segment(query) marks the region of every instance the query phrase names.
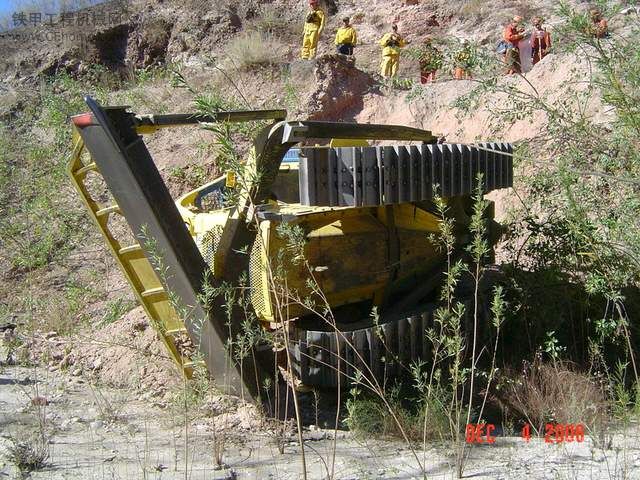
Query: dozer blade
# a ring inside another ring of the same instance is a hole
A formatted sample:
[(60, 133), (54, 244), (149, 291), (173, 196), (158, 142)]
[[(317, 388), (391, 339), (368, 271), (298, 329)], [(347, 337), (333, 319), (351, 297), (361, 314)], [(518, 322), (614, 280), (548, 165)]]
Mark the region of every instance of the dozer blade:
[[(171, 310), (160, 320), (166, 320), (166, 316), (174, 316), (172, 321), (183, 324), (193, 343), (202, 355), (210, 374), (215, 378), (218, 386), (226, 388), (237, 395), (244, 389), (257, 399), (258, 382), (263, 378), (255, 365), (270, 365), (267, 361), (256, 358), (246, 361), (241, 374), (238, 366), (231, 365), (228, 343), (236, 334), (242, 319), (229, 317), (222, 299), (216, 297), (206, 308), (202, 305), (200, 296), (205, 286), (205, 276), (209, 270), (188, 231), (141, 137), (137, 132), (133, 116), (120, 107), (102, 109), (92, 98), (85, 98), (91, 112), (74, 122), (81, 138), (92, 157), (91, 167), (102, 175), (117, 204), (114, 208), (121, 212), (139, 243), (119, 258), (128, 278), (148, 312), (150, 303), (144, 301), (154, 295), (164, 295)], [(148, 262), (139, 262), (137, 267), (145, 271), (147, 276), (155, 274), (156, 289), (145, 289), (135, 282), (138, 278), (135, 265), (125, 262), (127, 253), (132, 254), (142, 250)], [(178, 352), (175, 344), (171, 344), (170, 335), (166, 323), (156, 325), (175, 358)], [(178, 359), (185, 369), (197, 359)], [(220, 282), (207, 274), (212, 288), (220, 287)], [(98, 218), (112, 212), (98, 211), (93, 218)], [(77, 169), (71, 172), (76, 180), (78, 173)], [(148, 263), (154, 267), (150, 271)], [(150, 316), (154, 322), (154, 312)]]

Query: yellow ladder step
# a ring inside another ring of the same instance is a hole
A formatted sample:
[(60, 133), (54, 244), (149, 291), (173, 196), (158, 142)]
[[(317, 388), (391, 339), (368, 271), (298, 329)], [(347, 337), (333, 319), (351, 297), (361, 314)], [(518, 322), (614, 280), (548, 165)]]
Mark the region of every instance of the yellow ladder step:
[(187, 333), (187, 329), (185, 328), (177, 328), (179, 329), (174, 329), (166, 330), (165, 333), (167, 335), (174, 335), (185, 334)]
[(120, 213), (120, 207), (117, 205), (111, 205), (111, 206), (103, 208), (97, 211), (96, 214), (97, 217), (100, 217), (108, 215), (112, 213)]
[(121, 248), (118, 250), (118, 254), (122, 256), (125, 255), (132, 253), (136, 253), (142, 251), (142, 247), (138, 244), (134, 244), (136, 245), (132, 245)]
[(157, 287), (151, 289), (145, 290), (141, 292), (141, 296), (145, 298), (162, 294), (166, 294), (166, 293), (163, 287)]
[(95, 171), (99, 170), (95, 162), (93, 162), (89, 164), (80, 168), (74, 172), (75, 177), (76, 176), (82, 176), (91, 171)]
[(198, 365), (199, 366), (204, 366), (206, 365), (204, 361), (200, 361), (194, 362), (191, 361), (183, 363), (182, 367), (186, 369), (188, 368), (192, 368)]

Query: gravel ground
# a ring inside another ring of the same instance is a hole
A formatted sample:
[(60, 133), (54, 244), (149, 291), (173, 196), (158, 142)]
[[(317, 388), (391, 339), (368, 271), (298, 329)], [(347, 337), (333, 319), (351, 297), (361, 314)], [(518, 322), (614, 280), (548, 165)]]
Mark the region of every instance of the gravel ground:
[[(0, 478), (20, 478), (8, 455), (12, 439), (23, 440), (44, 430), (49, 443), (50, 455), (43, 468), (31, 474), (31, 479), (121, 479), (138, 478), (161, 479), (302, 479), (300, 448), (293, 434), (289, 432), (282, 455), (278, 450), (272, 423), (259, 419), (250, 406), (232, 402), (232, 413), (222, 413), (215, 417), (196, 414), (190, 417), (185, 429), (184, 412), (165, 402), (142, 398), (131, 390), (99, 387), (90, 384), (84, 378), (44, 369), (9, 366), (0, 370)], [(517, 437), (497, 437), (495, 444), (477, 446), (472, 449), (465, 477), (477, 479), (519, 478), (570, 479), (640, 479), (640, 429), (636, 425), (625, 433), (613, 436), (611, 449), (596, 449), (588, 436), (583, 443), (545, 444), (543, 440), (534, 438), (528, 443)], [(404, 479), (423, 478), (411, 451), (401, 442), (357, 438), (341, 430), (338, 434), (335, 467), (335, 479)], [(309, 427), (304, 431), (309, 479), (326, 479), (333, 443), (333, 431)], [(418, 453), (426, 465), (426, 478), (454, 478), (451, 451), (440, 447)], [(222, 467), (216, 467), (214, 459), (214, 437), (225, 442)]]

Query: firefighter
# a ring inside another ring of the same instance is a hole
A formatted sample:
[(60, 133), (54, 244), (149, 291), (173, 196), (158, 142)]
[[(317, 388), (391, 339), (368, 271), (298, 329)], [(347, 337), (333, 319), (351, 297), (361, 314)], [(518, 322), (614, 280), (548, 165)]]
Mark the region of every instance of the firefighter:
[(608, 36), (608, 24), (607, 20), (603, 16), (601, 10), (597, 8), (594, 8), (590, 10), (591, 25), (590, 32), (594, 37), (599, 38), (603, 38)]
[(454, 66), (453, 75), (454, 79), (458, 80), (471, 79), (472, 77), (472, 69), (475, 63), (475, 54), (474, 47), (470, 44), (468, 40), (464, 40), (461, 46), (453, 55), (453, 62)]
[(394, 24), (392, 27), (392, 32), (385, 34), (378, 43), (383, 47), (382, 52), (381, 75), (384, 77), (396, 77), (399, 65), (400, 49), (408, 44), (398, 32), (398, 27)]
[(303, 41), (301, 55), (301, 59), (309, 59), (315, 57), (319, 37), (322, 33), (325, 23), (325, 15), (323, 10), (319, 7), (318, 0), (309, 0), (309, 10), (306, 14), (303, 35)]
[(503, 34), (503, 39), (507, 42), (508, 46), (505, 55), (505, 63), (507, 67), (507, 74), (521, 73), (520, 52), (518, 45), (521, 40), (525, 37), (524, 32), (524, 28), (522, 25), (523, 17), (519, 16), (515, 16), (509, 24), (505, 28)]
[(435, 81), (436, 73), (442, 66), (443, 62), (443, 55), (433, 44), (431, 38), (427, 37), (424, 42), (419, 52), (418, 60), (420, 68), (420, 79), (422, 84), (423, 84)]
[(338, 29), (336, 34), (335, 41), (338, 53), (349, 56), (353, 55), (353, 50), (357, 43), (357, 34), (355, 29), (350, 24), (350, 18), (345, 16), (342, 20), (344, 25)]
[(530, 38), (530, 43), (532, 51), (532, 62), (534, 66), (536, 64), (549, 53), (551, 45), (551, 38), (549, 33), (543, 25), (543, 21), (541, 17), (535, 17), (532, 19), (533, 31)]

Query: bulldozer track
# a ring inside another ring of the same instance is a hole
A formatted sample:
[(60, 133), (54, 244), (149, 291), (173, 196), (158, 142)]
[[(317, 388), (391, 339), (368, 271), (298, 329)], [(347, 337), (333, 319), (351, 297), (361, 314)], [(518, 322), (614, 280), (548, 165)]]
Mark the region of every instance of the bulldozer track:
[[(339, 377), (342, 385), (348, 385), (362, 375), (381, 384), (386, 379), (399, 376), (409, 372), (409, 367), (413, 362), (428, 361), (431, 351), (430, 342), (426, 335), (427, 330), (434, 326), (434, 313), (438, 307), (433, 304), (425, 304), (407, 316), (386, 320), (368, 327), (351, 330), (340, 330), (335, 328), (325, 331), (291, 328), (290, 335), (292, 368), (293, 372), (303, 385), (310, 387), (325, 388), (337, 388)], [(465, 303), (465, 323), (469, 315), (471, 300)]]

